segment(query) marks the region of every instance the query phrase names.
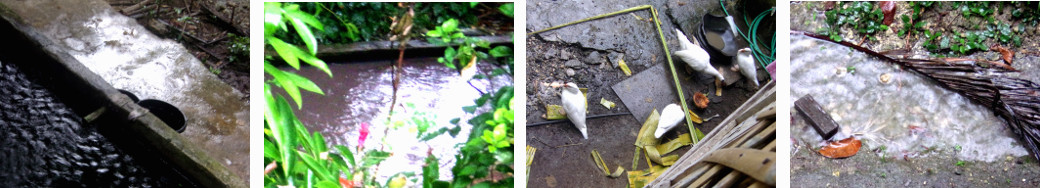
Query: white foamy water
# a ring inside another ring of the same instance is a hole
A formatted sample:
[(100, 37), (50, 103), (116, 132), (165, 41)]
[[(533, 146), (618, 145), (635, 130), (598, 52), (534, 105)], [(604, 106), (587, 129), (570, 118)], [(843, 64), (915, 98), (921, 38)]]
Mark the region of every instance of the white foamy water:
[[(991, 162), (1009, 156), (1023, 156), (1029, 154), (1016, 137), (1005, 125), (1005, 121), (983, 106), (974, 103), (954, 91), (945, 89), (926, 77), (899, 68), (894, 64), (877, 59), (837, 44), (798, 35), (791, 35), (791, 90), (792, 102), (810, 93), (842, 128), (840, 134), (856, 136), (864, 141), (864, 146), (871, 150), (879, 149), (884, 145), (886, 156), (928, 157), (938, 152), (946, 153), (953, 152), (958, 159)], [(791, 132), (793, 138), (812, 144), (815, 149), (823, 139), (792, 109), (793, 122)], [(891, 75), (891, 81), (883, 84), (878, 78), (883, 74)], [(852, 73), (847, 72), (850, 66), (856, 70)]]

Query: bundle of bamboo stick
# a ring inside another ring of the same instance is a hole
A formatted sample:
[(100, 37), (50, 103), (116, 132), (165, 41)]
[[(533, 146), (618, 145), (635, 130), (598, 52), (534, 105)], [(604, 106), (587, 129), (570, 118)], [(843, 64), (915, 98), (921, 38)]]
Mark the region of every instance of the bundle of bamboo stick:
[(775, 186), (776, 180), (776, 101), (776, 90), (774, 82), (769, 82), (745, 103), (731, 114), (714, 130), (710, 133), (700, 142), (696, 144), (671, 167), (651, 183), (648, 187), (766, 187)]

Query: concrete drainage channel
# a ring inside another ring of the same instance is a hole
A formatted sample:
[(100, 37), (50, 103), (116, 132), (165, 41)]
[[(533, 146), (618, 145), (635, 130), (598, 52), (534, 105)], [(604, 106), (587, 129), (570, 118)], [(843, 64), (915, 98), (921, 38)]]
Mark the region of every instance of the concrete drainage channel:
[[(4, 10), (0, 24), (0, 35), (5, 37), (4, 44), (0, 46), (0, 61), (3, 65), (16, 67), (34, 86), (43, 88), (46, 98), (53, 98), (58, 106), (63, 104), (67, 108), (56, 108), (71, 110), (71, 115), (84, 118), (72, 118), (82, 123), (81, 127), (74, 126), (72, 133), (98, 135), (88, 131), (93, 130), (101, 134), (101, 138), (91, 137), (83, 142), (93, 144), (106, 140), (112, 142), (115, 147), (101, 144), (101, 149), (74, 145), (87, 151), (110, 150), (123, 152), (98, 156), (103, 161), (85, 161), (88, 155), (74, 152), (62, 155), (26, 158), (30, 162), (66, 164), (75, 168), (38, 171), (41, 166), (30, 167), (32, 172), (24, 172), (24, 176), (4, 176), (0, 179), (15, 186), (41, 186), (48, 187), (68, 185), (93, 186), (141, 186), (134, 183), (147, 184), (151, 181), (135, 182), (133, 174), (139, 171), (150, 171), (157, 172), (144, 177), (156, 176), (158, 184), (174, 183), (184, 186), (223, 187), (246, 187), (244, 181), (230, 172), (224, 165), (208, 156), (205, 151), (199, 148), (170, 128), (155, 114), (138, 104), (114, 88), (107, 82), (47, 39), (36, 30), (19, 22), (17, 17)], [(49, 138), (29, 135), (24, 143), (7, 143), (3, 144), (23, 144), (40, 150), (31, 152), (50, 152), (63, 145), (46, 146), (40, 139)], [(109, 158), (123, 159), (132, 158), (130, 166), (140, 166), (142, 169), (122, 171), (118, 169), (122, 163), (115, 165), (117, 169), (104, 168)], [(6, 160), (0, 163), (0, 168), (14, 167), (16, 169), (0, 169), (6, 173), (20, 173), (25, 170), (11, 165), (27, 163)], [(6, 159), (27, 154), (4, 149), (0, 156)], [(60, 173), (64, 170), (74, 172), (65, 179), (46, 173)], [(91, 178), (111, 177), (114, 181), (107, 182)], [(0, 130), (8, 130), (13, 128), (6, 125), (0, 125)], [(51, 134), (49, 129), (37, 134)]]

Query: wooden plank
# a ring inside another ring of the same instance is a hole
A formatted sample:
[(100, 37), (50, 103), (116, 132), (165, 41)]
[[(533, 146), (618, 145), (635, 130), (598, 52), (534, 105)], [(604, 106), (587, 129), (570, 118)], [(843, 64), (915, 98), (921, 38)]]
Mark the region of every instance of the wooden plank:
[(806, 118), (808, 123), (813, 127), (816, 132), (822, 136), (824, 140), (828, 140), (834, 136), (839, 129), (839, 125), (830, 117), (814, 99), (811, 95), (806, 95), (795, 102), (795, 108), (802, 116)]

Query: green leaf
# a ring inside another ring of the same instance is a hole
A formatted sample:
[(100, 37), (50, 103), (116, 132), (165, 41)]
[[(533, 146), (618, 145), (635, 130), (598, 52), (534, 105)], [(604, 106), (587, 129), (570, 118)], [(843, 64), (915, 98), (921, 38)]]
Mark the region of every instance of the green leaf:
[(336, 168), (341, 172), (343, 177), (352, 177), (352, 174), (350, 168), (352, 164), (349, 164), (345, 162), (343, 155), (339, 154), (329, 153), (329, 158), (333, 161), (335, 168)]
[(331, 79), (332, 75), (331, 71), (328, 67), (326, 63), (322, 60), (311, 54), (305, 52), (298, 48), (294, 48), (293, 50), (297, 52), (297, 56), (305, 62), (325, 72)]
[(425, 159), (425, 164), (422, 168), (423, 175), (423, 187), (434, 187), (434, 182), (438, 181), (439, 175), (439, 163), (436, 157), (431, 155)]
[(350, 165), (356, 165), (353, 153), (346, 147), (341, 145), (337, 145), (335, 146), (334, 146), (341, 154), (346, 160), (347, 163), (348, 161)]
[(505, 15), (512, 18), (513, 17), (514, 7), (514, 3), (506, 3), (499, 7), (499, 10)]
[(445, 31), (445, 34), (449, 33), (453, 33), (453, 31), (457, 30), (458, 25), (458, 21), (454, 19), (450, 19), (442, 23), (441, 27), (443, 27), (443, 31)]
[(363, 165), (362, 163), (363, 168), (379, 164), (390, 156), (390, 152), (380, 151), (370, 151), (365, 154), (365, 155), (363, 159)]
[(315, 187), (322, 188), (338, 188), (341, 186), (334, 181), (336, 180), (324, 180), (326, 181), (321, 181), (316, 184), (315, 183)]
[(489, 52), (491, 56), (496, 58), (510, 56), (512, 55), (512, 49), (506, 46), (498, 46), (489, 51)]
[(286, 16), (287, 16), (291, 19), (297, 19), (307, 25), (320, 31), (324, 31), (324, 27), (322, 23), (317, 19), (315, 17), (308, 13), (303, 12), (299, 10), (294, 10), (290, 11), (285, 11)]
[(317, 42), (315, 37), (311, 30), (305, 25), (302, 20), (294, 18), (290, 19), (290, 20), (297, 33), (301, 39), (306, 44), (307, 48), (309, 54), (316, 54), (317, 50)]
[(287, 43), (277, 38), (267, 38), (266, 40), (275, 50), (278, 55), (288, 64), (294, 68), (298, 70), (299, 68), (299, 59), (297, 58), (297, 54), (298, 48)]
[(313, 153), (323, 153), (328, 151), (328, 150), (324, 137), (320, 132), (316, 131), (314, 133), (313, 131), (312, 142), (312, 147), (313, 147), (311, 151)]
[(277, 159), (281, 159), (278, 149), (279, 148), (270, 141), (266, 139), (264, 141), (264, 157), (266, 158)]
[(297, 107), (302, 109), (302, 101), (298, 87), (296, 86), (294, 82), (285, 76), (285, 72), (283, 72), (268, 63), (265, 63), (264, 71), (273, 76), (276, 82), (285, 90), (296, 103), (299, 106)]
[(479, 106), (464, 106), (463, 109), (466, 113), (474, 113), (476, 109)]
[(270, 91), (269, 86), (265, 83), (265, 98), (268, 102), (268, 108), (265, 115), (270, 129), (275, 137), (275, 141), (278, 145), (283, 171), (285, 176), (289, 176), (289, 170), (292, 169), (292, 162), (293, 157), (292, 152), (295, 145), (295, 141), (294, 132), (291, 120), (295, 118), (291, 110), (286, 109), (291, 109), (285, 100), (279, 95), (273, 95)]
[(275, 33), (282, 23), (282, 11), (281, 4), (277, 2), (264, 2), (264, 33), (265, 38), (272, 38), (273, 34)]
[(302, 151), (296, 151), (299, 157), (311, 170), (319, 175), (321, 180), (336, 180), (325, 167), (323, 164), (319, 164), (318, 160), (309, 154)]
[(479, 168), (480, 167), (474, 166), (466, 166), (457, 174), (454, 175), (459, 176), (466, 176), (474, 174)]
[(461, 127), (459, 126), (455, 126), (455, 127), (449, 130), (449, 135), (453, 136), (451, 137), (456, 137), (459, 133), (461, 131)]
[(319, 94), (324, 95), (323, 91), (314, 83), (310, 80), (304, 77), (291, 72), (283, 72), (284, 78), (285, 78), (292, 81), (296, 86), (305, 90), (313, 92)]

